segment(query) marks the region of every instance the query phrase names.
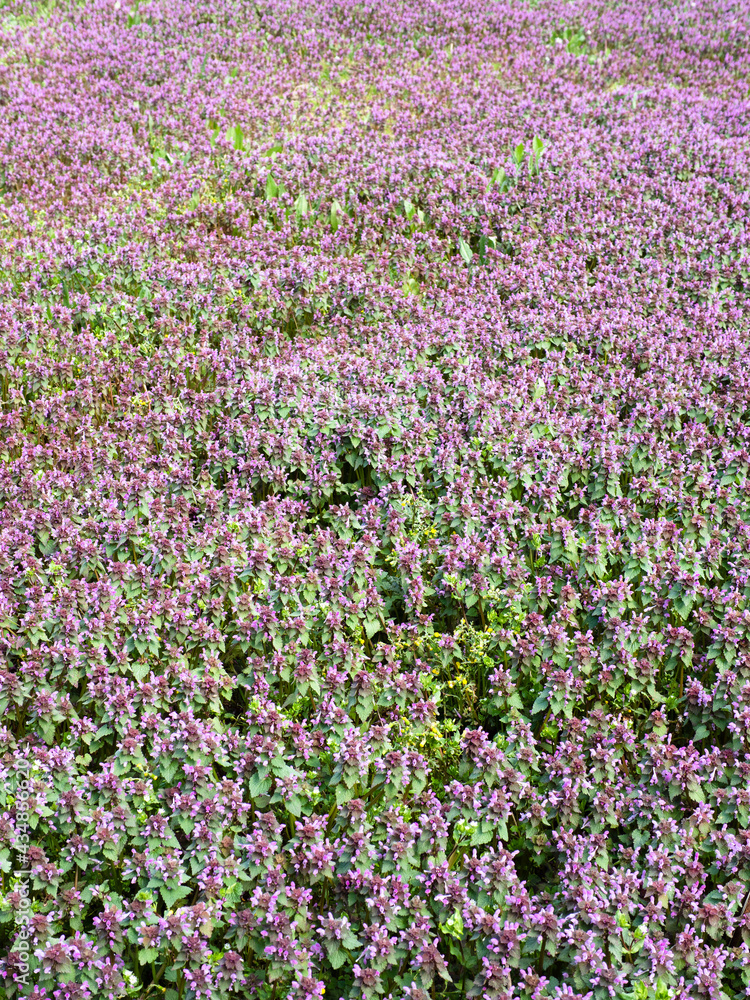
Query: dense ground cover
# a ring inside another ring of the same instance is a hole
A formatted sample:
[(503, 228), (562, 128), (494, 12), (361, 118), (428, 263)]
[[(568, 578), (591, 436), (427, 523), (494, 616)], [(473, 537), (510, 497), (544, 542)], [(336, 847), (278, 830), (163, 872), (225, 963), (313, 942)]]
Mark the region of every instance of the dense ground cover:
[[(0, 8), (0, 640), (0, 850), (4, 996), (73, 997), (447, 998), (736, 998), (750, 981), (750, 382), (748, 246), (750, 10), (744, 2), (382, 2), (95, 2)], [(32, 901), (27, 975), (23, 917), (27, 887)]]

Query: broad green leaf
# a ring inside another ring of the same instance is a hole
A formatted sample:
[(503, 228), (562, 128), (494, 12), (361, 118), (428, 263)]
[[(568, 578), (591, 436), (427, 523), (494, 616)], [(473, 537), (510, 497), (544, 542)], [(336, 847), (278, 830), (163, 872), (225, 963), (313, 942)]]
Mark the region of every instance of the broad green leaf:
[(244, 147), (244, 137), (241, 125), (237, 124), (227, 129), (226, 138), (233, 145), (236, 150), (241, 151)]
[(269, 174), (266, 181), (265, 193), (266, 199), (271, 200), (269, 199), (277, 198), (279, 194), (279, 186), (272, 174)]
[(298, 221), (301, 218), (307, 215), (309, 210), (308, 200), (304, 192), (301, 192), (296, 199), (294, 203), (295, 214)]
[(168, 909), (173, 908), (178, 901), (190, 895), (192, 891), (189, 886), (182, 885), (171, 888), (164, 886), (160, 887), (159, 891), (161, 894), (165, 904)]
[(334, 233), (338, 230), (344, 210), (338, 201), (334, 200), (331, 206), (329, 218), (331, 227)]
[(339, 969), (345, 962), (347, 958), (347, 954), (336, 940), (326, 940), (324, 943), (326, 949), (328, 960), (334, 969)]

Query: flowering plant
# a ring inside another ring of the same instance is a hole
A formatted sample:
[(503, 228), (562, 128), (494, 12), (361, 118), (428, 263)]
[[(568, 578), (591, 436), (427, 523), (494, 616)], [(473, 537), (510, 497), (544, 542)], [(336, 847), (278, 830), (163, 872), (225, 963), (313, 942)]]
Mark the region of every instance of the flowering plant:
[(750, 984), (750, 414), (747, 83), (750, 15), (743, 3), (453, 2), (175, 0), (11, 2), (0, 8), (0, 863), (0, 992), (7, 1000), (280, 998), (721, 1000), (744, 995)]

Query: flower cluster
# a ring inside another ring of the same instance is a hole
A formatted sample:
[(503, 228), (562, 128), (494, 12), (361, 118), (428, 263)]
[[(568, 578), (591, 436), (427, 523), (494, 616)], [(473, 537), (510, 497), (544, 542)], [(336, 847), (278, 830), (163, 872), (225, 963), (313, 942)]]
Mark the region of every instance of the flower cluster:
[[(750, 983), (750, 272), (748, 254), (750, 8), (745, 0), (663, 4), (529, 0), (308, 0), (21, 1), (0, 7), (0, 939), (0, 994), (48, 1000), (125, 997), (392, 1000), (718, 1000), (745, 995)], [(30, 896), (29, 953), (19, 948), (18, 916)], [(16, 875), (22, 846), (29, 887)]]

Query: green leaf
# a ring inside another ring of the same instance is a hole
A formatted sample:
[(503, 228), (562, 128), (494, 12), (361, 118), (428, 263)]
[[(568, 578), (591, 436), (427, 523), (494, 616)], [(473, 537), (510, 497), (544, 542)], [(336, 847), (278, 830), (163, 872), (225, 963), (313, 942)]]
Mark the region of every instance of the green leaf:
[(234, 146), (235, 150), (242, 151), (244, 148), (244, 135), (241, 126), (239, 124), (229, 128), (227, 134), (227, 138)]
[(130, 668), (131, 672), (137, 681), (142, 681), (148, 674), (150, 669), (149, 662), (138, 660), (130, 663)]
[(473, 257), (473, 252), (467, 242), (461, 237), (459, 239), (458, 248), (461, 257), (468, 266), (471, 262)]
[(491, 178), (487, 186), (486, 193), (488, 193), (492, 187), (494, 185), (498, 186), (502, 192), (508, 189), (508, 179), (505, 169), (501, 167), (497, 167), (493, 171)]
[(534, 702), (531, 710), (531, 714), (534, 715), (546, 710), (549, 704), (549, 697), (548, 692), (544, 691), (538, 696)]
[(367, 617), (364, 622), (363, 625), (365, 633), (368, 639), (371, 639), (374, 634), (380, 629), (380, 624), (379, 620)]
[(329, 219), (331, 227), (334, 233), (338, 230), (342, 216), (344, 211), (343, 208), (337, 200), (334, 200), (331, 206)]
[(253, 798), (266, 794), (269, 790), (271, 785), (271, 780), (267, 778), (261, 778), (257, 772), (250, 776), (248, 783), (250, 794)]
[(328, 960), (334, 969), (339, 969), (345, 962), (347, 958), (347, 954), (341, 947), (338, 941), (332, 941), (326, 940), (325, 944)]
[(341, 805), (355, 797), (355, 790), (351, 788), (347, 788), (345, 785), (341, 784), (336, 787), (336, 801), (337, 805)]
[(118, 847), (117, 845), (107, 842), (102, 849), (102, 853), (110, 862), (115, 862), (118, 860), (122, 847)]
[(179, 762), (174, 759), (170, 759), (160, 765), (160, 773), (165, 782), (170, 783), (174, 777), (178, 770)]
[(681, 618), (686, 619), (691, 612), (694, 602), (694, 595), (687, 593), (683, 593), (674, 600), (674, 606)]
[(56, 725), (53, 721), (46, 719), (38, 719), (37, 724), (38, 728), (39, 728), (46, 743), (51, 745), (53, 743)]
[(176, 902), (188, 896), (192, 891), (189, 886), (182, 886), (171, 888), (162, 885), (159, 890), (166, 906), (169, 909), (173, 908)]
[(440, 925), (440, 929), (448, 935), (459, 940), (463, 937), (464, 927), (462, 916), (460, 909), (456, 908), (453, 914), (450, 918)]
[(307, 215), (309, 210), (309, 206), (307, 198), (304, 193), (300, 193), (294, 203), (295, 214), (298, 221), (303, 217)]
[(493, 830), (489, 824), (481, 823), (473, 833), (470, 839), (470, 846), (479, 846), (488, 843), (492, 840), (495, 831)]
[(138, 9), (140, 0), (135, 0), (135, 3), (128, 13), (127, 18), (127, 27), (129, 28), (141, 24), (141, 17)]
[(301, 800), (296, 794), (292, 794), (286, 801), (286, 809), (295, 817), (300, 817), (301, 813)]

